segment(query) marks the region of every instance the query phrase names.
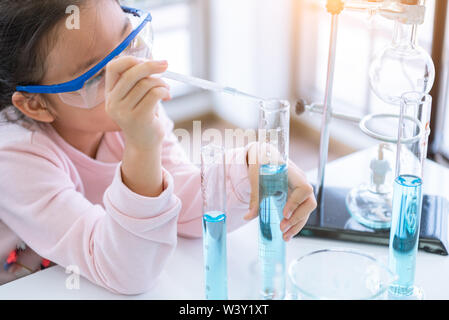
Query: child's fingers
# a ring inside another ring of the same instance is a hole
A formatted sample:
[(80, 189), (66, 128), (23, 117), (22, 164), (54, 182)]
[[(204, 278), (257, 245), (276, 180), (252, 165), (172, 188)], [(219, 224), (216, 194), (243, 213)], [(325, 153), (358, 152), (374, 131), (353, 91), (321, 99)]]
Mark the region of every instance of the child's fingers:
[(289, 187), (293, 190), (296, 186), (304, 184), (308, 184), (308, 181), (306, 176), (304, 172), (299, 168), (296, 165), (293, 161), (289, 160), (288, 161), (289, 174), (288, 179)]
[(168, 65), (166, 61), (159, 62), (153, 61), (148, 61), (137, 65), (133, 67), (124, 73), (123, 73), (112, 91), (113, 91), (113, 97), (118, 101), (122, 100), (128, 95), (130, 91), (139, 81), (152, 75), (153, 74), (163, 73), (167, 69)]
[(106, 92), (112, 91), (120, 77), (125, 71), (142, 62), (142, 61), (135, 57), (130, 56), (127, 56), (115, 59), (108, 63), (106, 67), (106, 79), (105, 86)]
[(304, 184), (298, 186), (293, 190), (288, 198), (283, 211), (283, 216), (288, 220), (291, 216), (293, 211), (295, 210), (305, 201), (313, 194), (313, 188), (308, 184)]
[(258, 216), (259, 202), (259, 167), (257, 163), (255, 164), (249, 164), (248, 173), (249, 171), (249, 177), (251, 188), (251, 194), (250, 198), (249, 211), (244, 217), (245, 220), (251, 220), (257, 217)]
[(155, 112), (158, 106), (158, 101), (165, 99), (165, 100), (170, 98), (170, 93), (166, 88), (162, 87), (157, 87), (150, 90), (139, 103), (134, 109), (137, 115), (144, 117), (150, 114), (153, 116), (155, 115)]
[(258, 216), (259, 202), (259, 174), (258, 151), (258, 147), (256, 143), (249, 148), (247, 156), (248, 167), (248, 171), (251, 189), (251, 194), (250, 198), (249, 211), (244, 217), (245, 220), (249, 220), (253, 219)]
[(293, 211), (306, 200), (309, 196), (313, 195), (313, 188), (308, 182), (305, 176), (301, 170), (295, 166), (293, 162), (289, 161), (288, 178), (288, 183), (290, 188), (293, 189), (288, 199), (283, 211), (283, 216), (288, 219)]
[(122, 104), (132, 109), (145, 97), (148, 92), (157, 87), (162, 87), (168, 90), (170, 89), (168, 84), (161, 79), (157, 78), (150, 77), (146, 78), (140, 80), (129, 93), (122, 101)]
[(295, 210), (290, 219), (282, 219), (280, 227), (284, 235), (284, 239), (289, 239), (296, 234), (303, 228), (307, 221), (311, 213), (316, 207), (316, 201), (314, 196), (311, 196), (305, 201)]
[(166, 61), (147, 61), (133, 67), (124, 73), (119, 80), (115, 88), (114, 88), (121, 99), (125, 98), (133, 87), (141, 80), (146, 78), (154, 74), (162, 73), (167, 70), (168, 64)]
[(306, 224), (307, 220), (303, 220), (301, 224), (298, 224), (289, 229), (288, 232), (283, 235), (283, 239), (286, 241), (290, 241), (292, 237), (299, 233), (304, 226)]

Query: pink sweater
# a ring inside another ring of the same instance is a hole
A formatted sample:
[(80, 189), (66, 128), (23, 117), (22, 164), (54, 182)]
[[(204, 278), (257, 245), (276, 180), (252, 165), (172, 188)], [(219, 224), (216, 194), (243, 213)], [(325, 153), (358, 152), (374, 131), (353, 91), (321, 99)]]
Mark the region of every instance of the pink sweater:
[[(0, 273), (0, 285), (24, 275), (3, 271), (3, 264), (9, 252), (23, 241), (26, 245), (26, 250), (19, 252), (18, 262), (32, 272), (38, 270), (42, 257), (64, 267), (76, 266), (85, 278), (116, 293), (127, 294), (143, 293), (152, 287), (175, 249), (178, 235), (186, 237), (202, 237), (202, 199), (200, 191), (200, 169), (189, 160), (172, 131), (173, 123), (160, 107), (161, 118), (167, 123), (162, 155), (164, 190), (157, 198), (145, 197), (134, 193), (122, 183), (120, 167), (124, 146), (123, 135), (119, 132), (106, 133), (100, 145), (96, 159), (92, 159), (71, 146), (61, 138), (51, 125), (45, 124), (22, 125), (10, 123), (0, 125), (0, 259), (2, 263)], [(230, 161), (227, 165), (227, 190), (228, 232), (244, 224), (243, 216), (248, 210), (250, 190), (247, 167), (242, 161)], [(246, 155), (247, 148), (228, 150), (228, 156), (235, 160)]]

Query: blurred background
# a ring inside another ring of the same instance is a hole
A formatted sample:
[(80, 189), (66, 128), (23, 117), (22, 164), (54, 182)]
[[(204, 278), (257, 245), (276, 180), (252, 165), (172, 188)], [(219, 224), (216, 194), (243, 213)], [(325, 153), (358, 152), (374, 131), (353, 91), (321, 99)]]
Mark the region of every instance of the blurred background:
[[(326, 75), (330, 30), (330, 16), (324, 7), (325, 1), (313, 0), (128, 0), (121, 3), (148, 10), (152, 13), (155, 36), (154, 58), (169, 60), (169, 70), (218, 82), (252, 94), (289, 100), (293, 109), (297, 100), (304, 99), (309, 102), (323, 103)], [(371, 17), (362, 13), (343, 12), (340, 19), (333, 103), (333, 109), (360, 116), (373, 112), (379, 112), (389, 107), (374, 95), (370, 89), (368, 71), (370, 62), (377, 51), (392, 41), (394, 22), (377, 16)], [(201, 120), (203, 130), (209, 128), (257, 128), (258, 109), (257, 105), (236, 97), (214, 94), (171, 81), (173, 100), (164, 104), (169, 115), (175, 122), (177, 128), (192, 130), (192, 120)], [(432, 55), (436, 69), (436, 82), (431, 93), (434, 99), (432, 134), (430, 140), (429, 157), (443, 164), (449, 163), (449, 115), (447, 111), (448, 58), (444, 43), (449, 44), (446, 30), (447, 0), (426, 0), (426, 23), (419, 28), (419, 44)], [(306, 171), (318, 166), (319, 135), (322, 117), (310, 115), (297, 116), (292, 112), (290, 152), (291, 158)], [(331, 126), (330, 161), (377, 143), (362, 134), (356, 125), (334, 119)]]

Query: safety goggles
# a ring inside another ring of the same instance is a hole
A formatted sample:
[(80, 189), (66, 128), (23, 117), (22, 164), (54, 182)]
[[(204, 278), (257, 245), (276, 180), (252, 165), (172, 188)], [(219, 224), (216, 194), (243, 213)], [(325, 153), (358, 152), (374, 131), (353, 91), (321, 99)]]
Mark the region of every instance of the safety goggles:
[(151, 25), (152, 18), (151, 14), (140, 10), (122, 6), (122, 10), (127, 14), (133, 28), (133, 30), (123, 42), (118, 46), (104, 59), (88, 71), (79, 77), (71, 81), (65, 83), (52, 85), (40, 85), (18, 86), (15, 89), (20, 92), (48, 94), (57, 94), (64, 103), (72, 106), (86, 109), (90, 109), (99, 105), (105, 101), (105, 66), (112, 60), (121, 56), (134, 56), (140, 58), (150, 58), (152, 49), (153, 39), (153, 33)]

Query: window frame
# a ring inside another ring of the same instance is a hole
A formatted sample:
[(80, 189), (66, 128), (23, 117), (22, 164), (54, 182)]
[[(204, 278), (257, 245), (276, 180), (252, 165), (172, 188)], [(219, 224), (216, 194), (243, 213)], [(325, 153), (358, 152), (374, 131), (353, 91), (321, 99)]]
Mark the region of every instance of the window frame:
[[(141, 9), (155, 9), (183, 3), (188, 4), (190, 8), (190, 51), (192, 75), (200, 78), (209, 79), (210, 75), (210, 69), (209, 64), (210, 58), (209, 37), (210, 13), (209, 0), (133, 0), (137, 3), (142, 1)], [(192, 88), (183, 92), (175, 97), (170, 101), (164, 102), (164, 106), (169, 116), (175, 121), (181, 121), (207, 113), (212, 110), (212, 95), (200, 89)], [(197, 108), (186, 108), (185, 106), (194, 103)]]
[[(439, 121), (446, 110), (446, 105), (449, 105), (449, 95), (445, 93), (449, 86), (449, 69), (447, 79), (442, 78), (446, 73), (442, 71), (443, 57), (443, 39), (448, 43), (446, 35), (446, 15), (448, 7), (447, 1), (443, 1), (435, 0), (433, 29), (433, 33), (430, 45), (431, 49), (430, 53), (435, 64), (436, 72), (435, 85), (430, 93), (433, 98), (432, 118), (433, 128), (432, 133), (429, 139), (429, 149), (428, 158), (434, 159), (437, 154), (442, 156), (443, 152), (439, 147), (444, 131), (442, 121)], [(304, 84), (303, 78), (306, 73), (308, 78), (312, 77), (316, 77), (315, 67), (317, 62), (317, 55), (308, 54), (306, 58), (308, 62), (308, 70), (300, 70), (304, 63), (298, 62), (304, 59), (300, 44), (304, 43), (304, 36), (300, 29), (303, 25), (298, 21), (311, 20), (310, 14), (310, 10), (325, 10), (320, 2), (301, 1), (297, 4), (293, 13), (294, 19), (294, 38), (298, 45), (295, 45), (292, 57), (293, 61), (292, 65), (295, 71), (293, 76), (292, 95), (296, 100), (304, 99), (308, 102), (321, 102), (324, 96), (313, 85), (316, 81), (308, 81)], [(360, 149), (374, 142), (375, 141), (360, 134), (356, 134), (357, 128), (352, 124), (336, 120), (340, 125), (332, 127), (332, 135), (337, 139), (355, 149)], [(315, 23), (307, 25), (307, 35), (317, 40), (319, 24)], [(321, 117), (313, 119), (304, 119), (304, 121), (319, 131), (321, 127)], [(337, 110), (343, 101), (334, 96), (333, 101), (333, 108)], [(372, 108), (371, 103), (367, 103), (363, 109), (363, 115), (368, 114)], [(316, 41), (307, 42), (308, 46), (313, 45), (317, 48)], [(367, 101), (371, 100), (369, 88), (366, 93), (367, 97)], [(449, 158), (449, 150), (445, 150), (446, 158)], [(375, 41), (374, 39), (369, 42), (371, 47)], [(314, 12), (314, 17), (319, 14)], [(449, 63), (445, 68), (449, 68)], [(357, 112), (362, 111), (357, 108)], [(347, 138), (349, 135), (351, 139)]]
[[(435, 10), (434, 29), (432, 45), (432, 57), (435, 63), (436, 77), (434, 86), (430, 94), (433, 99), (433, 103), (431, 117), (431, 123), (433, 123), (433, 129), (430, 134), (429, 139), (428, 157), (433, 160), (438, 161), (441, 156), (449, 161), (449, 150), (443, 150), (442, 141), (446, 139), (449, 140), (449, 130), (445, 130), (446, 114), (448, 110), (449, 101), (448, 100), (449, 96), (447, 91), (449, 88), (449, 63), (447, 63), (448, 55), (446, 48), (449, 42), (447, 30), (447, 23), (448, 5), (447, 1), (436, 1)], [(440, 163), (447, 165), (447, 162)], [(446, 132), (446, 138), (444, 136)]]

